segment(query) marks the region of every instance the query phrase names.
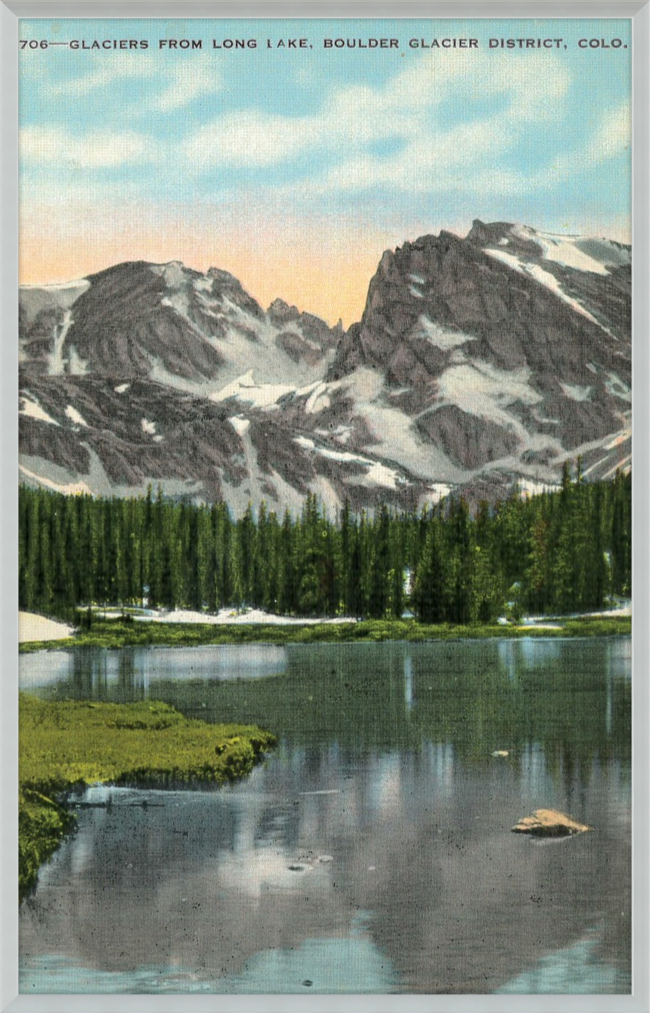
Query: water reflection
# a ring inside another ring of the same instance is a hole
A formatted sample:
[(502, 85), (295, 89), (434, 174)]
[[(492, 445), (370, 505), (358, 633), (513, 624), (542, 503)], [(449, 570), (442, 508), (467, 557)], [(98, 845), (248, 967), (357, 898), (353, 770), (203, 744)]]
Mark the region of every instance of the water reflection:
[(561, 949), (540, 959), (536, 964), (496, 990), (500, 994), (540, 994), (557, 993), (562, 994), (627, 993), (630, 988), (630, 980), (617, 966), (608, 964), (599, 957), (599, 947), (602, 941), (602, 930), (591, 929), (585, 937), (566, 949)]
[(414, 703), (413, 688), (413, 666), (411, 654), (406, 654), (404, 658), (404, 696), (406, 708), (409, 710), (413, 707)]
[[(146, 810), (136, 789), (94, 788), (85, 802), (113, 804), (79, 809), (79, 829), (42, 872), (39, 888), (20, 910), (24, 991), (333, 991), (332, 966), (349, 991), (445, 993), (564, 989), (567, 966), (590, 991), (628, 991), (630, 935), (629, 641), (532, 641), (441, 644), (311, 645), (279, 648), (285, 674), (275, 675), (279, 655), (256, 644), (255, 655), (217, 648), (174, 651), (74, 652), (37, 691), (47, 696), (134, 699), (147, 695), (167, 700), (187, 713), (212, 720), (247, 720), (272, 728), (282, 737), (278, 749), (248, 781), (218, 792), (149, 792)], [(596, 829), (575, 839), (540, 844), (509, 833), (517, 819), (539, 807), (561, 808)], [(21, 684), (38, 686), (37, 665), (28, 654), (21, 659)], [(222, 678), (228, 664), (239, 678)]]
[[(583, 792), (583, 806), (574, 813), (597, 824), (599, 833), (542, 845), (510, 834), (509, 827), (538, 800), (522, 791), (521, 770), (495, 761), (486, 772), (462, 763), (452, 751), (428, 744), (419, 752), (370, 753), (364, 758), (346, 748), (293, 748), (285, 741), (278, 753), (246, 783), (221, 792), (147, 792), (148, 807), (137, 806), (143, 792), (124, 788), (94, 789), (85, 799), (93, 804), (112, 797), (112, 806), (80, 809), (79, 829), (44, 870), (38, 891), (22, 906), (21, 937), (25, 988), (33, 990), (48, 981), (39, 960), (56, 952), (80, 967), (116, 976), (116, 984), (132, 971), (134, 989), (145, 964), (190, 969), (215, 992), (246, 981), (248, 991), (263, 991), (271, 966), (285, 966), (283, 954), (303, 952), (312, 960), (328, 951), (322, 940), (338, 940), (341, 980), (350, 980), (361, 951), (348, 945), (356, 912), (366, 911), (364, 952), (381, 953), (399, 992), (488, 992), (515, 978), (547, 953), (572, 946), (598, 916), (610, 924), (610, 939), (600, 938), (588, 961), (594, 974), (598, 966), (617, 967), (618, 984), (629, 971), (629, 851), (624, 813), (629, 813), (629, 795), (616, 767), (601, 772)], [(567, 807), (562, 786), (554, 784), (539, 752), (535, 791), (547, 806)], [(299, 961), (291, 971), (316, 981), (315, 967)], [(363, 989), (381, 991), (386, 980), (369, 975)], [(601, 982), (607, 992), (609, 969)]]
[(261, 678), (284, 671), (287, 664), (286, 648), (273, 645), (219, 645), (206, 648), (147, 648), (127, 647), (114, 650), (89, 647), (79, 647), (65, 651), (44, 651), (20, 656), (20, 688), (33, 691), (56, 686), (68, 697), (83, 699), (102, 699), (108, 696), (112, 699), (127, 701), (149, 697), (151, 684), (169, 678), (202, 679), (236, 679)]
[(21, 686), (46, 697), (127, 701), (153, 697), (169, 701), (185, 712), (210, 720), (243, 720), (263, 724), (302, 743), (338, 741), (366, 746), (419, 748), (423, 739), (452, 744), (465, 759), (483, 765), (495, 749), (518, 754), (536, 744), (542, 749), (555, 777), (571, 784), (575, 768), (587, 780), (593, 759), (630, 759), (630, 719), (629, 640), (530, 640), (421, 644), (261, 645), (166, 649), (127, 648), (114, 651), (88, 649), (21, 656)]

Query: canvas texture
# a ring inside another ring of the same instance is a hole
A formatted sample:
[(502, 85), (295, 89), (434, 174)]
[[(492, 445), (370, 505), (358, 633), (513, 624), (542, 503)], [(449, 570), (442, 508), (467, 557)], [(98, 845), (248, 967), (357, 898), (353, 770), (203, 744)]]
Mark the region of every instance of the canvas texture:
[(24, 994), (629, 994), (631, 990), (631, 22), (624, 19), (174, 19), (22, 19), (20, 23), (20, 989)]

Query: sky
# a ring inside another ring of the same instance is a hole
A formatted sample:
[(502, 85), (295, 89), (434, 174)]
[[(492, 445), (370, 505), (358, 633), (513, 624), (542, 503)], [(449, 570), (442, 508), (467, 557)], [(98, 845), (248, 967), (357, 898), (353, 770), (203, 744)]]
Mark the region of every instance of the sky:
[[(22, 19), (20, 65), (20, 282), (49, 283), (82, 277), (125, 260), (180, 261), (203, 272), (213, 266), (232, 272), (265, 308), (278, 296), (335, 324), (340, 317), (346, 326), (361, 318), (369, 281), (384, 250), (444, 228), (465, 235), (474, 219), (519, 222), (547, 232), (595, 235), (630, 242), (630, 21), (626, 19), (424, 20), (250, 20)], [(327, 40), (397, 40), (397, 45), (338, 48)], [(433, 39), (478, 39), (476, 47), (431, 47)], [(138, 48), (113, 48), (118, 40), (134, 40)], [(533, 47), (519, 48), (518, 39), (535, 39)], [(245, 48), (228, 47), (227, 40), (245, 40)], [(303, 47), (287, 45), (289, 40), (306, 39)], [(94, 39), (111, 47), (89, 49)]]

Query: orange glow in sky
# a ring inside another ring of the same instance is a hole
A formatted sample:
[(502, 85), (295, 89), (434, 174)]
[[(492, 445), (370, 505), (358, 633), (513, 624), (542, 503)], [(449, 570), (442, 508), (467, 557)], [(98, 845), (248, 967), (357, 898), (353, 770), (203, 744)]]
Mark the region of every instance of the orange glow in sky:
[(65, 214), (30, 204), (21, 215), (20, 242), (20, 283), (39, 284), (67, 281), (92, 274), (124, 261), (143, 260), (157, 264), (179, 259), (188, 267), (203, 271), (214, 266), (232, 273), (265, 310), (276, 297), (323, 318), (333, 326), (340, 318), (346, 327), (362, 318), (369, 282), (385, 249), (414, 236), (393, 236), (368, 229), (354, 231), (339, 221), (330, 230), (307, 219), (279, 219), (247, 214), (240, 222), (210, 214), (201, 220), (200, 215), (169, 207), (157, 213), (140, 208), (120, 208), (109, 214), (92, 207), (71, 209)]
[[(370, 281), (385, 250), (443, 228), (465, 235), (472, 222), (408, 222), (380, 229), (356, 218), (333, 217), (325, 221), (266, 209), (245, 207), (227, 211), (216, 208), (189, 208), (184, 205), (125, 204), (112, 208), (98, 204), (46, 206), (31, 202), (20, 210), (20, 279), (22, 284), (41, 284), (68, 281), (95, 273), (121, 262), (139, 260), (156, 263), (178, 260), (202, 273), (212, 266), (231, 272), (265, 310), (276, 297), (322, 318), (334, 326), (340, 318), (346, 328), (361, 319)], [(565, 231), (601, 235), (629, 243), (629, 222), (613, 220), (607, 229), (567, 223)]]

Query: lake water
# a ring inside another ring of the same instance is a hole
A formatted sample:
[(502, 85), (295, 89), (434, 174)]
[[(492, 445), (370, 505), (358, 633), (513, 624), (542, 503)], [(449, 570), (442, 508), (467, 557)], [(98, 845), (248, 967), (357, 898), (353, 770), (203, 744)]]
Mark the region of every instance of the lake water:
[[(614, 639), (266, 646), (55, 652), (21, 656), (21, 687), (44, 697), (127, 701), (149, 697), (168, 701), (190, 716), (257, 723), (278, 733), (280, 745), (247, 780), (217, 791), (158, 791), (96, 787), (80, 798), (78, 828), (42, 870), (36, 890), (20, 907), (21, 992), (213, 993), (630, 993), (630, 639)], [(594, 829), (573, 838), (545, 842), (510, 833), (514, 822), (538, 808), (558, 808)]]

